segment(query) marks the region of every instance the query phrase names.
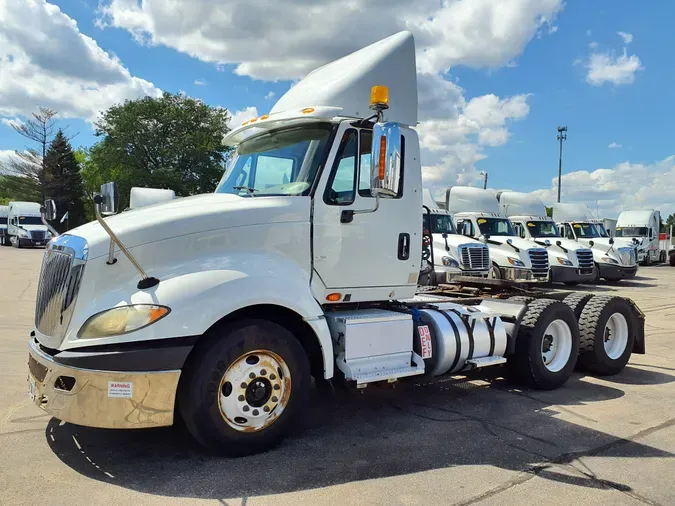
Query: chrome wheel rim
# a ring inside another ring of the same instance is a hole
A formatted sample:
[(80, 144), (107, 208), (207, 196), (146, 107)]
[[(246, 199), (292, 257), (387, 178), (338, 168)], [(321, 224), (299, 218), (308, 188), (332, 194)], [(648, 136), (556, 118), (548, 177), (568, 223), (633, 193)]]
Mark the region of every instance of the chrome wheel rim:
[(572, 333), (567, 323), (563, 320), (557, 319), (550, 323), (546, 329), (543, 336), (541, 346), (541, 354), (544, 365), (550, 372), (558, 372), (563, 369), (569, 361), (572, 349)]
[(604, 329), (603, 342), (605, 350), (610, 359), (616, 360), (622, 356), (626, 348), (628, 340), (628, 325), (626, 319), (622, 313), (615, 313), (610, 316)]
[(225, 422), (235, 430), (243, 432), (256, 432), (267, 428), (277, 420), (287, 406), (291, 391), (291, 377), (289, 367), (281, 356), (268, 350), (256, 350), (242, 355), (230, 365), (221, 379), (218, 393), (220, 412)]

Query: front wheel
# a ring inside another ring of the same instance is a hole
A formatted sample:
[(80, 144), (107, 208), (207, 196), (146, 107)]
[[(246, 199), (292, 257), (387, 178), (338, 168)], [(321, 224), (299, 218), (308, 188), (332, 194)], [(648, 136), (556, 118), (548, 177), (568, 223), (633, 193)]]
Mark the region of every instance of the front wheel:
[(626, 365), (631, 355), (634, 343), (636, 322), (632, 309), (626, 300), (618, 297), (594, 296), (588, 301), (581, 314), (579, 321), (581, 335), (579, 360), (580, 364), (586, 371), (600, 375), (613, 375), (622, 371)]
[(265, 451), (279, 444), (296, 423), (297, 417), (307, 403), (310, 386), (310, 369), (306, 353), (299, 342), (287, 329), (269, 321), (252, 319), (236, 323), (208, 338), (189, 360), (185, 377), (180, 380), (178, 407), (186, 426), (195, 439), (205, 447), (224, 455), (241, 456)]
[(535, 388), (550, 390), (561, 386), (570, 378), (575, 366), (579, 348), (579, 327), (572, 309), (565, 303), (549, 299), (538, 299), (530, 303), (520, 325), (517, 337), (514, 361), (515, 371), (521, 380)]
[(504, 277), (503, 273), (501, 269), (497, 264), (493, 263), (490, 269), (489, 274), (489, 278), (492, 279), (503, 279)]

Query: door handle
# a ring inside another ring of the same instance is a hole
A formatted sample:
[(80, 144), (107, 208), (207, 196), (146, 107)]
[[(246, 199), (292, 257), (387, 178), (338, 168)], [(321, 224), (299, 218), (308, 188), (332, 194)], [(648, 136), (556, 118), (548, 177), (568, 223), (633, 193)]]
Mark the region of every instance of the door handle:
[(408, 260), (410, 253), (410, 235), (407, 233), (400, 233), (398, 240), (398, 254), (397, 256), (399, 260)]

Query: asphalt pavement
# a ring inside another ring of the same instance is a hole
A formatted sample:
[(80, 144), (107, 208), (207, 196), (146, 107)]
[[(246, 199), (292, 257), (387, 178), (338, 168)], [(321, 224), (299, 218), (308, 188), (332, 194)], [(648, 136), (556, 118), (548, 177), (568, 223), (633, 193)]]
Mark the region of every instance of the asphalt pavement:
[(467, 377), (403, 383), (391, 388), (372, 386), (360, 392), (327, 394), (314, 390), (311, 406), (298, 431), (278, 448), (264, 454), (236, 459), (213, 457), (202, 451), (182, 428), (119, 431), (83, 428), (52, 419), (33, 405), (27, 396), (27, 341), (32, 325), (38, 275), (43, 251), (0, 247), (0, 436), (0, 505), (39, 504), (57, 505), (128, 504), (324, 505), (531, 504), (675, 504), (675, 268), (660, 266), (641, 268), (632, 281), (596, 286), (594, 291), (632, 297), (646, 315), (647, 355), (634, 355), (624, 373), (610, 378), (593, 378), (577, 372), (565, 387), (552, 392), (533, 391), (508, 382), (493, 371)]

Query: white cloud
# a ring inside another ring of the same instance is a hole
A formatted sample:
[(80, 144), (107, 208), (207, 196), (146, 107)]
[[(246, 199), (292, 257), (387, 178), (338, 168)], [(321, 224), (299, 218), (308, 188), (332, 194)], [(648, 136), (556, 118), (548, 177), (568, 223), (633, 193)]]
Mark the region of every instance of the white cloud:
[(62, 12), (59, 7), (42, 0), (6, 0), (0, 3), (0, 110), (0, 116), (28, 115), (40, 106), (56, 109), (61, 117), (74, 117), (93, 120), (98, 112), (126, 99), (133, 99), (146, 95), (158, 96), (161, 92), (150, 82), (131, 75), (118, 59), (102, 50), (94, 40), (80, 32), (75, 21)]
[(194, 82), (195, 85), (200, 86), (205, 86), (207, 83), (205, 79), (196, 79)]
[(613, 142), (608, 145), (608, 148), (612, 149), (621, 148), (622, 146), (621, 144), (614, 142)]
[(276, 95), (277, 94), (273, 91), (271, 91), (267, 93), (264, 98), (266, 99), (264, 100), (272, 100)]
[(598, 43), (595, 41), (591, 41), (588, 45), (589, 48), (594, 50), (598, 48)]
[(0, 150), (0, 173), (1, 175), (4, 171), (2, 169), (5, 164), (6, 164), (16, 156), (14, 150)]
[(616, 33), (622, 38), (624, 43), (626, 44), (630, 44), (631, 43), (633, 39), (633, 35), (632, 34), (620, 31)]
[[(599, 169), (592, 171), (576, 171), (563, 175), (561, 191), (563, 202), (584, 202), (593, 210), (597, 208), (602, 217), (616, 218), (621, 210), (645, 207), (659, 209), (665, 215), (675, 212), (675, 155), (671, 155), (663, 160), (650, 164), (622, 162), (609, 169)], [(552, 179), (551, 188), (534, 191), (548, 206), (557, 200), (557, 177)]]
[(238, 110), (233, 113), (229, 121), (230, 128), (234, 128), (240, 126), (242, 122), (249, 120), (258, 116), (257, 108), (253, 106), (249, 106), (242, 110)]
[(23, 122), (20, 118), (16, 117), (14, 118), (0, 118), (0, 123), (1, 123), (11, 128), (13, 127), (17, 127), (17, 128), (24, 124), (23, 123)]
[(634, 82), (636, 72), (643, 69), (639, 57), (635, 55), (628, 56), (624, 48), (623, 54), (617, 57), (609, 53), (591, 53), (587, 67), (588, 71), (586, 77), (586, 81), (593, 86), (600, 86), (606, 83), (615, 85), (630, 84)]
[(435, 0), (391, 0), (385, 4), (364, 0), (354, 0), (346, 4), (341, 0), (327, 0), (309, 5), (306, 0), (252, 0), (244, 3), (233, 0), (212, 1), (176, 0), (169, 2), (162, 0), (103, 0), (100, 11), (99, 25), (127, 29), (138, 42), (168, 46), (207, 62), (235, 65), (235, 73), (265, 80), (294, 79), (305, 75), (309, 70), (402, 29), (410, 29), (416, 35), (418, 44), (418, 65), (423, 72), (444, 72), (454, 65), (477, 67), (500, 67), (521, 53), (528, 42), (545, 27), (551, 32), (556, 16), (563, 6), (562, 0), (450, 0), (442, 2)]

